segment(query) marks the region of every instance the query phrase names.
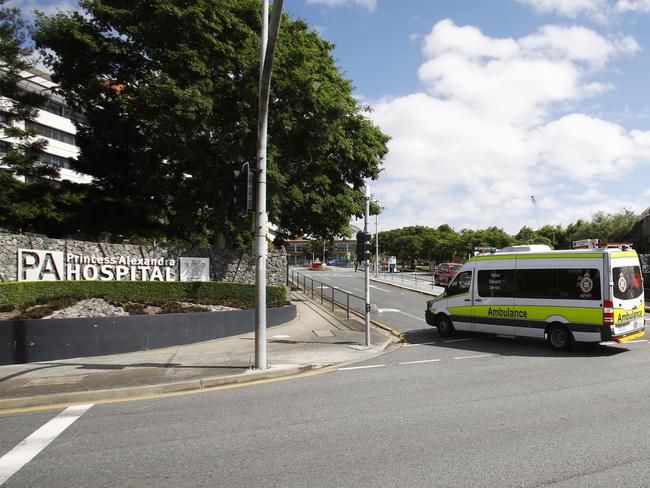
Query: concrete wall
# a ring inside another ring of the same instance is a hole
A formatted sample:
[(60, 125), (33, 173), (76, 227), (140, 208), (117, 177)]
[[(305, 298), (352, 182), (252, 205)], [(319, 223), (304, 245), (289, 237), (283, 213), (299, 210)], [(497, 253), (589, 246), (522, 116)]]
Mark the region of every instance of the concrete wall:
[[(165, 314), (161, 315), (41, 320), (12, 320), (0, 321), (0, 364), (16, 364), (41, 361), (122, 353), (180, 345), (222, 338), (255, 331), (255, 310), (238, 310), (234, 311), (195, 313)], [(267, 327), (273, 327), (296, 319), (296, 305), (267, 309)]]
[[(235, 251), (219, 251), (213, 248), (182, 248), (120, 244), (45, 238), (11, 234), (0, 234), (0, 281), (17, 281), (17, 249), (50, 250), (105, 257), (122, 256), (137, 258), (175, 259), (177, 264), (172, 271), (172, 279), (178, 279), (179, 269), (178, 257), (207, 257), (211, 259), (210, 280), (255, 283), (255, 258), (250, 252), (242, 253)], [(282, 252), (269, 252), (267, 264), (267, 283), (277, 285), (286, 285), (287, 256)]]

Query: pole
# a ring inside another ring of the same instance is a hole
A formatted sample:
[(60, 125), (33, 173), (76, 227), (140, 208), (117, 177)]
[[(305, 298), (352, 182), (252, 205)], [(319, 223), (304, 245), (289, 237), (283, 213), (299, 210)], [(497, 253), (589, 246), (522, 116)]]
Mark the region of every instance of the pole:
[[(365, 344), (368, 348), (370, 345), (370, 307), (369, 266), (370, 262), (364, 255), (365, 271), (365, 340)], [(365, 188), (365, 205), (364, 228), (364, 234), (368, 236), (369, 207), (370, 199), (370, 188), (366, 183)]]
[(379, 254), (378, 233), (378, 212), (375, 216), (375, 238), (376, 242), (375, 257), (375, 277), (378, 278), (379, 268)]
[(262, 11), (258, 115), (257, 154), (257, 188), (255, 222), (256, 276), (255, 343), (255, 369), (267, 369), (266, 330), (266, 272), (267, 250), (267, 225), (268, 218), (266, 205), (267, 179), (267, 143), (268, 113), (272, 67), (280, 25), (283, 0), (274, 0), (269, 27), (268, 11), (269, 7), (269, 0), (262, 0)]

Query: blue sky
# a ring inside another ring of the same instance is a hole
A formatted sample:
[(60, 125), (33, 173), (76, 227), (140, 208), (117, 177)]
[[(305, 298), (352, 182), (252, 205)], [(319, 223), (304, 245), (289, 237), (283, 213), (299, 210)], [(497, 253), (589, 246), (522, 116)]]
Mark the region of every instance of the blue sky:
[[(625, 207), (639, 212), (650, 205), (650, 181), (647, 177), (650, 158), (650, 102), (646, 93), (650, 84), (650, 0), (287, 0), (284, 10), (305, 20), (336, 46), (334, 54), (345, 76), (353, 81), (357, 98), (375, 108), (370, 118), (392, 137), (384, 171), (370, 189), (386, 209), (380, 218), (380, 230), (416, 224), (433, 226), (448, 223), (457, 228), (482, 228), (495, 225), (514, 233), (523, 225), (565, 224), (601, 211), (613, 212)], [(40, 8), (50, 12), (71, 7), (74, 1), (12, 0), (7, 3), (27, 9)], [(531, 195), (535, 196), (538, 211), (532, 210)]]

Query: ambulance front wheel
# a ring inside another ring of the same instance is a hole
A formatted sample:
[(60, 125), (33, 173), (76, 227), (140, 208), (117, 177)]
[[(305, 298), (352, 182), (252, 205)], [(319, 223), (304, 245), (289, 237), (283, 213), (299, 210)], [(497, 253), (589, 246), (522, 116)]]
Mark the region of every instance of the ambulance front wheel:
[(438, 318), (437, 323), (437, 327), (441, 336), (446, 337), (452, 336), (454, 332), (454, 328), (452, 323), (447, 316), (442, 315)]
[(547, 332), (547, 341), (552, 348), (557, 351), (566, 351), (570, 349), (572, 344), (572, 339), (571, 334), (565, 326), (561, 324), (557, 324), (550, 327)]

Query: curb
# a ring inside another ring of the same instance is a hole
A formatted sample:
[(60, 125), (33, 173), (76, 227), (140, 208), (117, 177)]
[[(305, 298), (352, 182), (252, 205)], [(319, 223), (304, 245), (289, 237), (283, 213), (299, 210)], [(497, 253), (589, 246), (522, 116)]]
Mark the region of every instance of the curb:
[[(130, 387), (38, 395), (13, 398), (0, 399), (0, 414), (9, 414), (16, 410), (32, 408), (62, 408), (71, 404), (94, 403), (105, 403), (121, 401), (132, 399), (154, 399), (161, 396), (206, 391), (220, 387), (226, 387), (230, 385), (239, 385), (243, 386), (261, 381), (299, 377), (306, 373), (315, 372), (323, 373), (336, 371), (338, 367), (365, 361), (385, 353), (389, 347), (397, 342), (391, 337), (387, 337), (376, 353), (365, 357), (343, 362), (321, 365), (310, 364), (276, 369), (271, 368), (263, 371), (250, 370), (246, 372), (233, 375), (213, 377), (177, 382), (145, 385)], [(399, 332), (395, 331), (389, 327), (373, 322), (376, 326), (385, 330), (404, 341)]]
[[(374, 326), (387, 332), (393, 336), (399, 339), (403, 344), (407, 344), (408, 342), (404, 337), (402, 333), (392, 328), (373, 319), (370, 319), (370, 323)], [(321, 309), (321, 307), (316, 301), (311, 299), (308, 295), (303, 292), (299, 290), (297, 291), (306, 297), (304, 298), (317, 306), (315, 307)], [(353, 309), (350, 309), (350, 313), (360, 318), (366, 318), (363, 314)], [(390, 343), (385, 344), (383, 349), (386, 349), (390, 344)]]
[(415, 288), (390, 282), (371, 277), (370, 280), (371, 281), (388, 285), (403, 289), (404, 289), (435, 297), (439, 296), (441, 294), (437, 294), (424, 290)]
[(33, 407), (53, 407), (61, 405), (118, 400), (125, 400), (135, 398), (155, 397), (161, 395), (207, 389), (220, 386), (236, 384), (243, 384), (260, 380), (273, 379), (286, 376), (294, 376), (315, 369), (314, 365), (304, 365), (295, 367), (272, 370), (247, 372), (234, 375), (207, 378), (177, 382), (156, 384), (122, 388), (50, 394), (14, 398), (0, 399), (0, 414), (9, 410)]

